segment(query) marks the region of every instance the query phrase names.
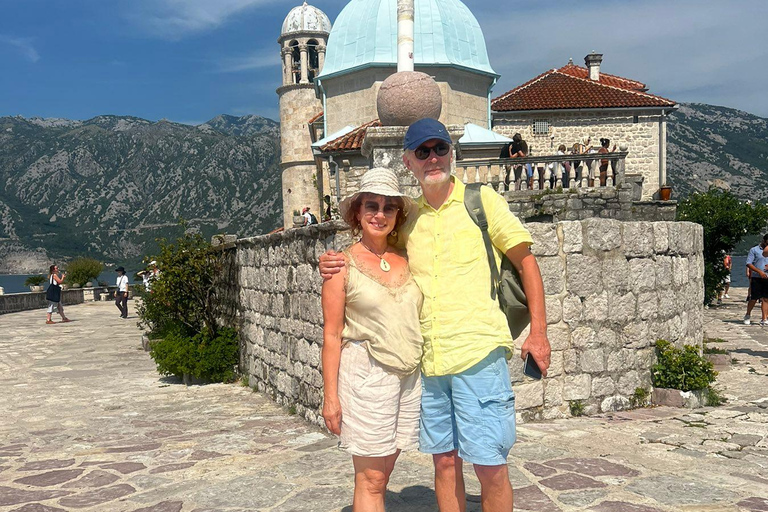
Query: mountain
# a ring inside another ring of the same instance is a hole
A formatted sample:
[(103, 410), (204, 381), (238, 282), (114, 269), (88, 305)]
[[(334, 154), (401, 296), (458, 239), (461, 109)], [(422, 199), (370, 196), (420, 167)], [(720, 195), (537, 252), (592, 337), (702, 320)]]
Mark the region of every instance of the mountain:
[(243, 117), (219, 116), (199, 126), (184, 125), (163, 120), (155, 122), (129, 116), (100, 116), (84, 121), (13, 117), (0, 117), (0, 273), (29, 271), (45, 260), (63, 260), (81, 254), (133, 266), (157, 248), (155, 238), (176, 236), (180, 231), (179, 218), (186, 220), (189, 228), (200, 231), (206, 236), (224, 232), (246, 237), (268, 232), (280, 225), (282, 211), (279, 159), (279, 124), (268, 119), (253, 115)]
[(668, 119), (668, 179), (678, 199), (684, 197), (693, 191), (706, 191), (713, 180), (720, 179), (729, 184), (732, 192), (741, 198), (764, 201), (768, 200), (768, 120), (739, 110), (703, 104), (683, 103)]

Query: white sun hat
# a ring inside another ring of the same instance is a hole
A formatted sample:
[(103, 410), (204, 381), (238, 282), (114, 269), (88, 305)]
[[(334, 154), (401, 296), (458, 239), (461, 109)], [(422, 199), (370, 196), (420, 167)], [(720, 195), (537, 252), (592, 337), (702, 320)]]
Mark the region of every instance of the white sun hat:
[(406, 218), (413, 218), (418, 210), (418, 206), (411, 198), (400, 191), (398, 178), (395, 172), (389, 169), (382, 167), (377, 167), (369, 170), (362, 176), (359, 191), (343, 199), (339, 205), (339, 210), (343, 218), (345, 218), (349, 209), (356, 198), (365, 193), (379, 195), (389, 197), (402, 197), (405, 203), (404, 214)]

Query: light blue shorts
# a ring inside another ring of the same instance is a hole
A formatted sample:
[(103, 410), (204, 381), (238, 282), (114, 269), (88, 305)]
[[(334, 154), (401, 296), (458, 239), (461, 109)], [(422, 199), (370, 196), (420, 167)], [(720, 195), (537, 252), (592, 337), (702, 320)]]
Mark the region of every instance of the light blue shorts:
[(506, 359), (506, 348), (500, 347), (495, 349), (484, 359), (471, 368), (459, 374), (433, 377), (422, 376), (422, 393), (419, 447), (420, 451), (431, 454), (446, 453), (458, 449), (459, 458), (474, 464), (492, 466), (505, 464), (508, 454), (516, 439), (515, 412), (515, 400)]

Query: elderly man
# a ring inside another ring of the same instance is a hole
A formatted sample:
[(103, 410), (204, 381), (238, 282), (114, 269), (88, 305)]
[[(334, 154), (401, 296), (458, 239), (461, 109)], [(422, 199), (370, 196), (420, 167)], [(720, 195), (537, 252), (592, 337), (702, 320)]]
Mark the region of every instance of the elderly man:
[[(481, 232), (469, 216), (464, 205), (465, 186), (451, 175), (453, 152), (451, 139), (445, 127), (435, 119), (421, 119), (410, 126), (405, 137), (403, 162), (421, 184), (423, 194), (418, 200), (419, 212), (415, 219), (410, 219), (402, 229), (412, 273), (424, 296), (420, 322), (425, 343), (422, 361), (422, 395), (420, 451), (434, 455), (436, 495), (441, 512), (464, 512), (466, 503), (462, 466), (463, 460), (472, 463), (482, 487), (482, 504), (484, 512), (510, 512), (513, 507), (513, 491), (509, 480), (506, 459), (515, 439), (515, 407), (507, 361), (513, 350), (513, 343), (504, 314), (490, 294), (490, 270)], [(522, 346), (522, 358), (530, 353), (545, 375), (550, 363), (550, 346), (547, 338), (543, 283), (536, 260), (529, 250), (532, 240), (528, 232), (510, 211), (504, 198), (488, 187), (483, 187), (481, 194), (498, 263), (505, 254), (519, 271), (531, 314), (530, 334)], [(344, 263), (331, 252), (320, 258), (320, 272), (326, 277)]]

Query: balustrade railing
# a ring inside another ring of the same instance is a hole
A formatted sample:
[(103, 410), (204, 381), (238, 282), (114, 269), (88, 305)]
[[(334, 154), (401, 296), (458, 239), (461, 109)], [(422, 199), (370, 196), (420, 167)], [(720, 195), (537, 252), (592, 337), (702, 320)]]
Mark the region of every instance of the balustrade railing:
[(521, 158), (485, 159), (457, 160), (455, 175), (465, 184), (480, 182), (492, 186), (501, 194), (508, 191), (580, 188), (599, 188), (614, 187), (624, 182), (626, 150), (601, 154), (596, 153), (561, 155), (533, 156)]

